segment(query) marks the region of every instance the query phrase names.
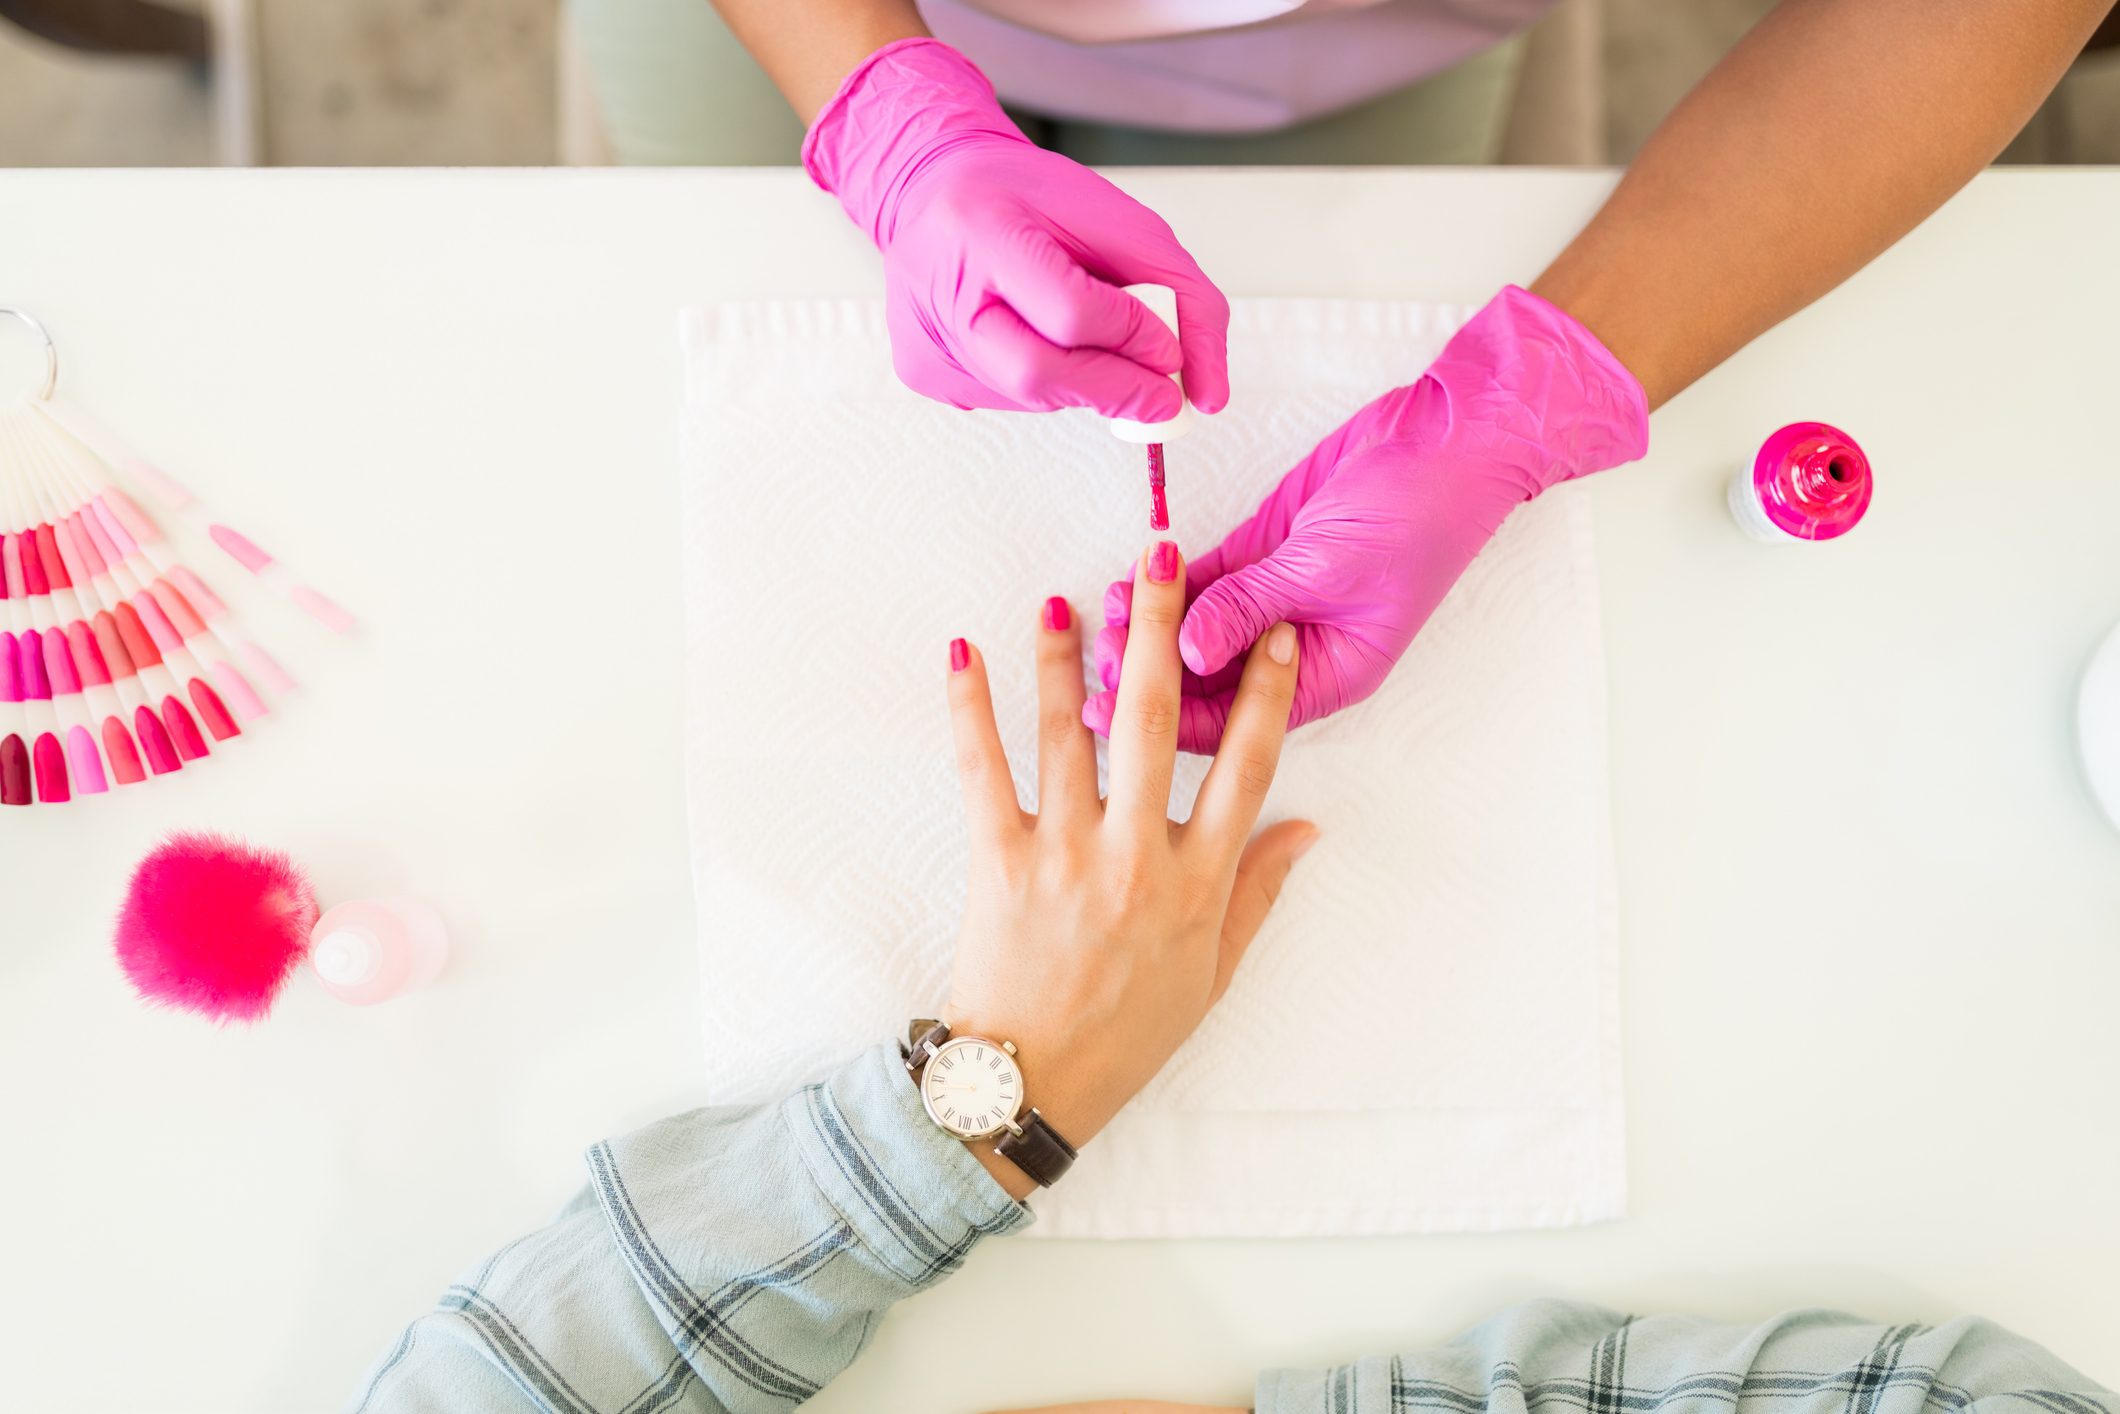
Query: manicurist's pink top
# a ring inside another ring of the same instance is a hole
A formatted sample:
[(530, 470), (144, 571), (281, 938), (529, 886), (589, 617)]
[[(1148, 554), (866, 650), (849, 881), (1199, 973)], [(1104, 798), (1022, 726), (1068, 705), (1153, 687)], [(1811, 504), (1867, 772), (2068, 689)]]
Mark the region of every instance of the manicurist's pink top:
[(937, 36), (961, 49), (984, 69), (1005, 101), (1054, 117), (1167, 130), (1236, 133), (1274, 130), (1375, 98), (1457, 63), (1533, 22), (1554, 0), (919, 0), (920, 11)]

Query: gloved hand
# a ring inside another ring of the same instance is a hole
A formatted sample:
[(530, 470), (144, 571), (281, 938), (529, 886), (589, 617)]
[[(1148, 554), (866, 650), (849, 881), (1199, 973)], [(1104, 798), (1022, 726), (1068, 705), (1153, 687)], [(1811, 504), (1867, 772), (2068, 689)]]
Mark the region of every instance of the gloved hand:
[[(1290, 472), (1251, 517), (1188, 569), (1188, 604), (1178, 640), (1185, 674), (1178, 727), (1180, 748), (1206, 754), (1217, 747), (1247, 647), (1272, 624), (1288, 620), (1300, 632), (1300, 671), (1290, 724), (1311, 722), (1363, 699), (1377, 688), (1457, 578), (1513, 509), (1553, 484), (1637, 458), (1647, 449), (1647, 407), (1641, 385), (1594, 336), (1558, 307), (1511, 285), (1464, 325), (1418, 383), (1387, 393), (1357, 413)], [(1084, 721), (1101, 734), (1108, 726), (1131, 614), (1131, 582), (1110, 587), (1094, 660), (1106, 690), (1085, 702)]]
[[(1107, 416), (1162, 422), (1177, 413), (1180, 395), (1168, 376), (1182, 369), (1187, 395), (1204, 412), (1226, 405), (1228, 304), (1161, 219), (1084, 166), (1031, 144), (1003, 113), (984, 74), (949, 45), (926, 38), (897, 41), (878, 50), (850, 75), (814, 122), (802, 148), (806, 170), (871, 237), (885, 258), (888, 324), (897, 374), (909, 388), (958, 407), (1043, 411), (1085, 405)], [(1163, 284), (1176, 292), (1178, 338), (1120, 285)]]

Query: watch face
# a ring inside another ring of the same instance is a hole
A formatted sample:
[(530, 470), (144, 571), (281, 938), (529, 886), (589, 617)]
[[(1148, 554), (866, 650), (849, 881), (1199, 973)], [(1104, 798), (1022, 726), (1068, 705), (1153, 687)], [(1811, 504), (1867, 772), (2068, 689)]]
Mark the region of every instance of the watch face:
[(1021, 1105), (1022, 1087), (1015, 1058), (995, 1043), (974, 1036), (950, 1040), (940, 1048), (921, 1073), (922, 1098), (931, 1117), (947, 1131), (964, 1138), (980, 1138), (1000, 1131), (1016, 1115)]

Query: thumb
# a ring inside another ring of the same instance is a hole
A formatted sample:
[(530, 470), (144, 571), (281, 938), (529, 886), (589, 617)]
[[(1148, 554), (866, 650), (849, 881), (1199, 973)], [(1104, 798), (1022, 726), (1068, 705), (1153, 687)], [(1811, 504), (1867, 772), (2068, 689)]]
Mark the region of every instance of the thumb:
[(1251, 839), (1239, 861), (1221, 935), (1221, 949), (1210, 1005), (1223, 995), (1237, 966), (1270, 911), (1296, 861), (1321, 837), (1317, 826), (1305, 820), (1283, 821), (1261, 831)]
[(1283, 550), (1212, 581), (1188, 609), (1179, 632), (1180, 655), (1188, 669), (1205, 678), (1244, 654), (1273, 624), (1305, 617), (1298, 612), (1310, 597), (1292, 577)]

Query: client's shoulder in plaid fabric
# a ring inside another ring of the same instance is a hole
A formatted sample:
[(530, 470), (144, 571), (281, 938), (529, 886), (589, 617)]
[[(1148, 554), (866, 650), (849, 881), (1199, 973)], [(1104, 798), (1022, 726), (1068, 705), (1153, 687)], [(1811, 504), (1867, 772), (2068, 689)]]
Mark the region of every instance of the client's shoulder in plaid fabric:
[(1981, 1319), (1963, 1318), (1933, 1327), (1916, 1324), (1881, 1326), (1835, 1312), (1798, 1310), (1748, 1328), (1677, 1316), (1635, 1318), (1588, 1305), (1545, 1300), (1515, 1307), (1448, 1344), (1424, 1352), (1370, 1359), (1322, 1372), (1269, 1371), (1258, 1384), (1258, 1414), (1716, 1414), (1951, 1414), (1976, 1408), (2001, 1414), (2120, 1414), (2120, 1400), (2040, 1347)]

